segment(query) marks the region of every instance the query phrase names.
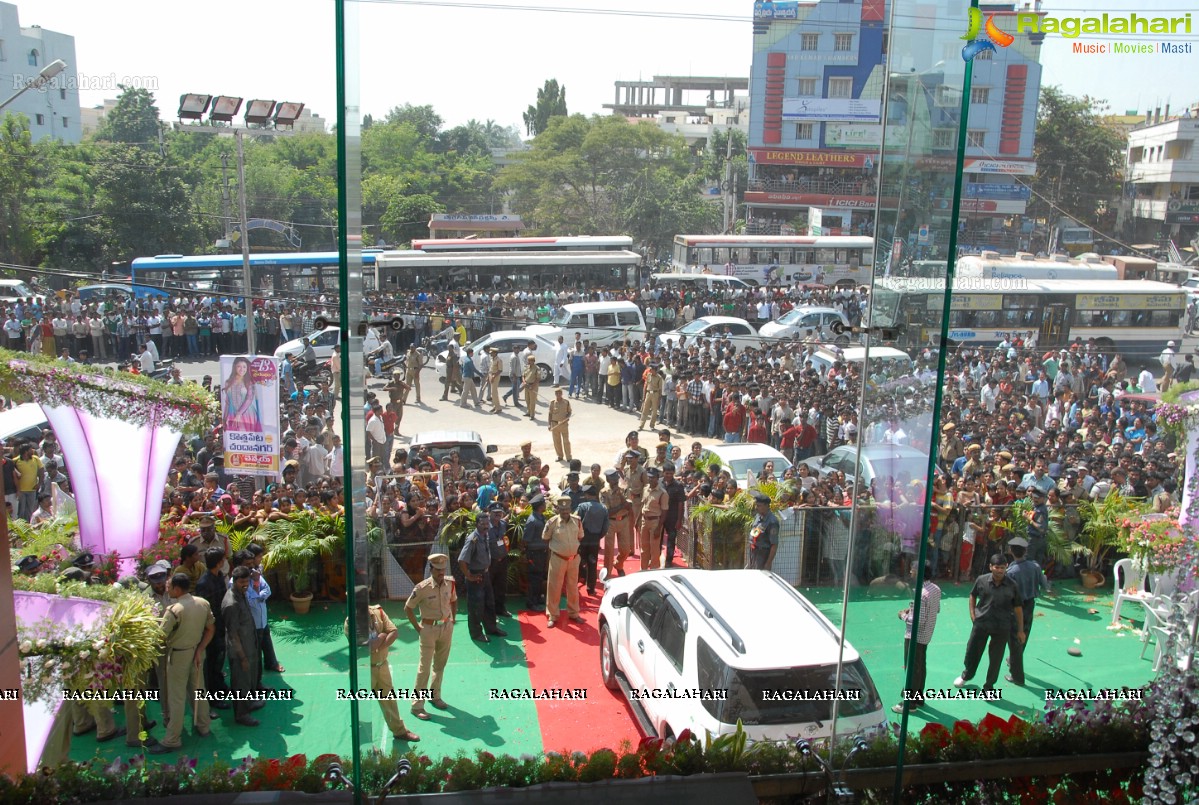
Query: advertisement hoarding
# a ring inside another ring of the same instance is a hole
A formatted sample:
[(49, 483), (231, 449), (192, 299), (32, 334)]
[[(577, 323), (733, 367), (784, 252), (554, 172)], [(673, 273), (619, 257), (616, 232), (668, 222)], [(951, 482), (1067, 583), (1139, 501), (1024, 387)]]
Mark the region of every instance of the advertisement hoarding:
[(279, 409), (280, 401), (280, 369), (278, 359), (271, 357), (221, 355), (220, 360), (220, 389), (225, 469), (229, 474), (280, 477)]

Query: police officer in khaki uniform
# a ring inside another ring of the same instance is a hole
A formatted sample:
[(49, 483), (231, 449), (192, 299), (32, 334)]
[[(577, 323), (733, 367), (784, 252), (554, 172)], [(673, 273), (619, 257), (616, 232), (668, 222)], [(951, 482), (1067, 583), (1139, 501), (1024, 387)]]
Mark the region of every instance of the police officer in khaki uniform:
[(583, 536), (582, 522), (570, 512), (572, 503), (570, 495), (560, 494), (555, 499), (556, 514), (547, 521), (542, 536), (550, 549), (546, 601), (547, 627), (553, 628), (560, 616), (560, 600), (565, 586), (568, 616), (573, 621), (582, 622), (579, 606), (578, 579), (580, 561), (578, 552)]
[(601, 576), (601, 581), (605, 581), (614, 571), (617, 576), (625, 576), (624, 563), (633, 552), (633, 534), (632, 529), (635, 513), (625, 491), (620, 485), (621, 474), (617, 469), (611, 469), (606, 474), (607, 483), (601, 493), (601, 500), (609, 513), (609, 526), (604, 549), (604, 572)]
[[(415, 686), (416, 691), (424, 691), (430, 684), (432, 692), (431, 703), (439, 709), (448, 709), (441, 695), (443, 674), (451, 648), (457, 598), (453, 580), (446, 577), (450, 557), (444, 554), (433, 554), (428, 559), (432, 575), (415, 586), (405, 605), (405, 614), (419, 635), (420, 657)], [(418, 719), (427, 720), (431, 717), (425, 710), (425, 700), (416, 697), (410, 710)]]
[(191, 583), (187, 574), (179, 573), (172, 577), (170, 587), (171, 603), (163, 614), (162, 624), (167, 662), (168, 687), (171, 699), (169, 705), (170, 717), (164, 739), (149, 751), (154, 754), (162, 754), (180, 749), (183, 724), (188, 699), (192, 700), (194, 730), (198, 735), (208, 736), (210, 726), (209, 703), (205, 700), (195, 698), (195, 693), (205, 691), (202, 668), (205, 652), (215, 633), (215, 619), (207, 600), (190, 595)]
[(540, 459), (531, 452), (532, 440), (520, 443), (521, 452), (514, 456), (514, 460), (518, 462), (522, 469), (526, 466), (535, 465), (540, 468)]
[[(415, 343), (408, 350), (405, 357), (406, 365), (405, 382), (410, 385), (416, 396), (416, 404), (422, 404), (420, 381), (421, 358)], [(403, 390), (403, 402), (406, 404), (408, 398), (409, 390)]]
[[(150, 566), (146, 571), (146, 578), (151, 588), (146, 592), (155, 603), (157, 616), (161, 617), (172, 601), (169, 590), (170, 563), (164, 559)], [(163, 725), (169, 724), (169, 694), (167, 653), (163, 652), (151, 670), (159, 695), (159, 701), (163, 716)], [(132, 745), (131, 738), (127, 737), (127, 744)]]
[[(368, 605), (368, 588), (364, 585), (358, 585), (355, 590), (358, 623), (368, 623), (368, 639), (364, 645), (369, 647), (371, 690), (377, 693), (390, 693), (394, 688), (388, 656), (390, 645), (395, 642), (399, 630), (379, 605)], [(419, 736), (407, 729), (401, 717), (395, 700), (379, 698), (379, 704), (386, 724), (395, 739), (411, 742), (420, 741)], [(350, 637), (348, 617), (343, 627), (345, 634)]]
[(536, 409), (540, 379), (540, 371), (536, 364), (536, 359), (534, 355), (529, 355), (522, 376), (524, 390), (527, 417), (535, 420)]
[(669, 503), (668, 494), (659, 485), (660, 470), (656, 467), (650, 467), (646, 472), (648, 476), (641, 509), (642, 519), (639, 535), (641, 569), (646, 570), (660, 567), (661, 557), (661, 547), (664, 519)]
[(572, 460), (569, 432), (569, 422), (572, 412), (569, 400), (565, 399), (563, 391), (560, 387), (554, 389), (555, 397), (549, 404), (548, 418), (549, 422), (548, 426), (552, 436), (558, 462)]
[(502, 364), (499, 358), (498, 348), (492, 347), (488, 350), (489, 356), (489, 364), (486, 376), (486, 380), (492, 406), (492, 413), (498, 414), (502, 412), (500, 385), (502, 370)]
[(651, 431), (656, 425), (664, 384), (664, 379), (659, 365), (652, 364), (650, 373), (646, 381), (639, 430), (644, 429), (646, 424), (646, 419), (650, 420)]
[(626, 496), (632, 507), (632, 528), (634, 539), (634, 545), (639, 545), (642, 526), (642, 501), (644, 488), (648, 482), (648, 475), (646, 469), (640, 464), (643, 460), (642, 453), (638, 450), (631, 449), (625, 453), (622, 467), (625, 481)]

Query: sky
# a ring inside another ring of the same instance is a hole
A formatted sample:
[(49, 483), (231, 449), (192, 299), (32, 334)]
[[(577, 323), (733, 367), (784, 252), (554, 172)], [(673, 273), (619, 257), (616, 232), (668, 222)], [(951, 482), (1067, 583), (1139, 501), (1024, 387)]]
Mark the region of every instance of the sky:
[[(448, 125), (489, 120), (523, 129), (522, 114), (547, 78), (565, 85), (570, 112), (606, 113), (601, 104), (614, 101), (614, 82), (662, 75), (749, 76), (752, 0), (671, 0), (651, 6), (634, 0), (583, 0), (564, 13), (525, 10), (546, 0), (527, 0), (498, 9), (500, 0), (436, 3), (431, 0), (381, 0), (356, 3), (361, 110), (378, 118), (394, 106), (431, 104)], [(302, 102), (331, 122), (335, 116), (334, 3), (330, 0), (209, 0), (197, 6), (126, 0), (40, 0), (18, 2), (21, 24), (74, 34), (83, 106), (93, 106), (118, 95), (114, 83), (130, 78), (154, 89), (163, 119), (174, 119), (179, 94), (194, 92)], [(1071, 53), (1071, 40), (1049, 35), (1041, 50), (1046, 82), (1062, 85), (1069, 92), (1105, 98), (1114, 112), (1171, 104), (1177, 110), (1199, 99), (1199, 11), (1195, 9), (1191, 35), (1172, 38), (1189, 44), (1196, 54), (1163, 56), (1087, 56)], [(1097, 0), (1084, 12), (1081, 0), (1063, 0), (1044, 9), (1058, 16), (1126, 12), (1135, 4)], [(1188, 4), (1179, 0), (1153, 0), (1138, 14), (1181, 14)], [(0, 81), (8, 82), (16, 63), (0, 61)], [(1080, 41), (1112, 42), (1107, 38)]]

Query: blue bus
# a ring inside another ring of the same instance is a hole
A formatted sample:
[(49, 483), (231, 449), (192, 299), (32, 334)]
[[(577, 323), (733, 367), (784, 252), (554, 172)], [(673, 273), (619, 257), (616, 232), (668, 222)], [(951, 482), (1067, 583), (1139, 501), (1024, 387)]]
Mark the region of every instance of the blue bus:
[[(243, 257), (239, 254), (185, 256), (174, 253), (133, 259), (131, 266), (131, 285), (138, 298), (165, 294), (174, 296), (200, 294), (239, 299), (243, 293)], [(262, 253), (250, 255), (251, 279), (251, 295), (257, 297), (283, 297), (304, 301), (318, 298), (323, 293), (337, 295), (339, 256), (337, 252), (291, 253)], [(371, 249), (362, 251), (363, 271), (373, 274), (376, 256), (381, 250)]]

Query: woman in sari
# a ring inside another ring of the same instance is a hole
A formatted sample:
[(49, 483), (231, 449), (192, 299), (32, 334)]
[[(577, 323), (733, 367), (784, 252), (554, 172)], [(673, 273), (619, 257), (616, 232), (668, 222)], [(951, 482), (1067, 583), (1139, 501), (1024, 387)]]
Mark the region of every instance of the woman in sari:
[(234, 361), (231, 375), (222, 388), (221, 396), (225, 411), (225, 431), (230, 432), (262, 432), (263, 428), (259, 408), (255, 385), (250, 371), (251, 367), (248, 358), (238, 356)]

